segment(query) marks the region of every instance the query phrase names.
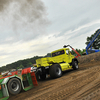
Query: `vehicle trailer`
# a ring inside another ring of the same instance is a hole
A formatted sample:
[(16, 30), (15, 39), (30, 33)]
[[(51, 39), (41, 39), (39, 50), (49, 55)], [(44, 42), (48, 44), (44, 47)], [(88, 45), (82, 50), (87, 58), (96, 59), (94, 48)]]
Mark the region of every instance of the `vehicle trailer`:
[(62, 72), (73, 68), (75, 70), (79, 68), (78, 66), (78, 62), (77, 58), (74, 58), (76, 57), (72, 55), (69, 49), (70, 48), (65, 48), (65, 45), (64, 48), (56, 50), (52, 52), (51, 53), (51, 57), (47, 57), (38, 59), (36, 61), (37, 69), (36, 73), (37, 79), (41, 79), (44, 80), (48, 74), (49, 75), (50, 75), (51, 78), (57, 78), (62, 76)]
[(24, 70), (18, 70), (18, 73), (14, 75), (11, 75), (0, 78), (0, 100), (7, 100), (8, 99), (10, 94), (15, 95), (21, 92), (21, 90), (25, 90), (26, 91), (32, 88), (33, 88), (33, 87), (38, 85), (35, 74), (34, 72), (30, 72), (30, 70), (26, 69), (22, 69)]

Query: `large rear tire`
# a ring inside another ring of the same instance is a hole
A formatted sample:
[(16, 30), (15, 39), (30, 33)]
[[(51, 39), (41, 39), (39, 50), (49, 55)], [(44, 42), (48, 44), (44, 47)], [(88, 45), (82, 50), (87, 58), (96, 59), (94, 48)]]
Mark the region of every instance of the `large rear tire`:
[(10, 94), (14, 95), (20, 93), (21, 89), (21, 85), (20, 81), (16, 78), (13, 78), (9, 80), (8, 85), (8, 90)]
[(49, 74), (50, 72), (50, 77), (53, 78), (58, 78), (62, 76), (62, 72), (61, 68), (59, 64), (54, 64), (50, 67)]

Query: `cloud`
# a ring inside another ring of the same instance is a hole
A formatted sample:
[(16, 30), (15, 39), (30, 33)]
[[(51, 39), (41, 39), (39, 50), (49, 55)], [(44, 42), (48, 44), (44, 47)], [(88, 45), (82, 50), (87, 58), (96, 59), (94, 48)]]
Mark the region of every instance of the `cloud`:
[[(44, 3), (40, 0), (0, 0), (0, 64), (2, 65), (6, 64), (10, 62), (13, 62), (19, 59), (23, 59), (27, 57), (34, 57), (32, 56), (36, 55), (35, 48), (31, 48), (31, 47), (35, 42), (36, 44), (38, 43), (37, 40), (40, 41), (41, 39), (40, 37), (47, 34), (46, 32), (46, 28), (49, 24), (49, 21), (47, 17), (47, 12)], [(40, 40), (37, 39), (39, 38)]]
[(29, 41), (41, 35), (42, 34), (46, 34), (46, 27), (49, 23), (49, 22), (46, 16), (47, 16), (46, 10), (44, 5), (42, 1), (40, 0), (4, 0), (6, 1), (2, 0), (0, 2), (1, 2), (1, 6), (2, 6), (0, 9), (0, 20), (1, 26), (2, 28), (0, 30), (1, 32), (2, 30), (2, 34), (0, 34), (0, 43), (13, 43), (19, 41)]
[(6, 8), (8, 4), (9, 6), (9, 2), (12, 0), (0, 0), (0, 12), (4, 11)]

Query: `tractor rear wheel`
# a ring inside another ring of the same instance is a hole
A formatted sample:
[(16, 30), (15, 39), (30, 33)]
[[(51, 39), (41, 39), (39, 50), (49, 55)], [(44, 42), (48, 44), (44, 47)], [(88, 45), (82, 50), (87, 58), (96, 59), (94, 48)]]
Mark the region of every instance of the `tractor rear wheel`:
[(62, 72), (61, 68), (59, 64), (54, 64), (50, 67), (49, 74), (50, 72), (50, 77), (54, 78), (58, 78), (62, 76)]
[(8, 90), (10, 94), (14, 95), (20, 93), (21, 89), (21, 85), (20, 81), (16, 78), (13, 78), (9, 80), (8, 85)]

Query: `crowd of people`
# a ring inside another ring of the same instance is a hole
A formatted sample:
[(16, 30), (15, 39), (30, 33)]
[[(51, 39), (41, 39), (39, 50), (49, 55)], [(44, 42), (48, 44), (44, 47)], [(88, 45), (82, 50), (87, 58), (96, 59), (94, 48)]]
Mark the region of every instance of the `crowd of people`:
[(8, 70), (7, 72), (2, 74), (0, 71), (0, 78), (10, 75), (9, 73), (10, 73)]

